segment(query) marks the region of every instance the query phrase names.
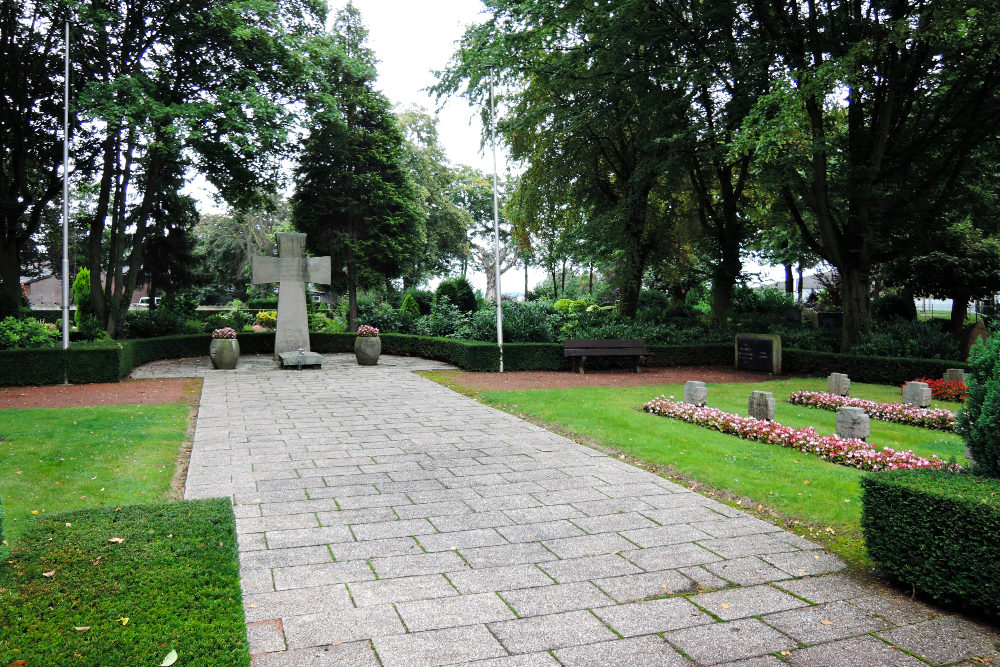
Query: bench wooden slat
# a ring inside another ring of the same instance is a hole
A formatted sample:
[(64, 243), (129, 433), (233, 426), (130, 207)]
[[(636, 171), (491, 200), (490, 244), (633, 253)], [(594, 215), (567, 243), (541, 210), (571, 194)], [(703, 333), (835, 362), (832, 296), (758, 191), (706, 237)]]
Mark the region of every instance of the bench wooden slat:
[(584, 374), (584, 367), (588, 358), (597, 357), (630, 357), (634, 358), (636, 373), (640, 370), (639, 365), (642, 357), (650, 355), (643, 340), (639, 339), (571, 339), (563, 341), (564, 351), (564, 357), (573, 359), (573, 370)]
[(564, 357), (592, 356), (594, 357), (603, 356), (644, 356), (648, 354), (648, 350), (644, 347), (633, 347), (629, 348), (600, 348), (568, 349), (564, 350)]
[(564, 348), (604, 348), (627, 347), (637, 347), (645, 349), (645, 342), (641, 339), (570, 339), (562, 341)]

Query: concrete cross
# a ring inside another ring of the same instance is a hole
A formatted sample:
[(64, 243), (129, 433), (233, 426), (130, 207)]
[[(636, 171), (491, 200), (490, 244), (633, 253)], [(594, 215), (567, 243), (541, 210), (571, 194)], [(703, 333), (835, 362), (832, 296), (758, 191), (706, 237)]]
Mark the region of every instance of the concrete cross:
[(323, 284), (331, 284), (331, 257), (305, 258), (304, 253), (306, 234), (292, 233), (278, 233), (277, 237), (279, 246), (279, 257), (252, 256), (252, 283), (257, 284), (279, 282), (279, 291), (274, 356), (278, 360), (282, 353), (310, 350), (309, 335), (304, 283), (309, 282)]

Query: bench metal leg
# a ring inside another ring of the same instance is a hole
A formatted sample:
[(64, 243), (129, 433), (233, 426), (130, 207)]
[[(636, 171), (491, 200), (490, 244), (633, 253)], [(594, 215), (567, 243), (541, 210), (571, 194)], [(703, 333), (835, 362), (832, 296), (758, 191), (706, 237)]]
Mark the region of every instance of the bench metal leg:
[(585, 374), (585, 362), (587, 358), (586, 356), (579, 357), (578, 370), (579, 374)]

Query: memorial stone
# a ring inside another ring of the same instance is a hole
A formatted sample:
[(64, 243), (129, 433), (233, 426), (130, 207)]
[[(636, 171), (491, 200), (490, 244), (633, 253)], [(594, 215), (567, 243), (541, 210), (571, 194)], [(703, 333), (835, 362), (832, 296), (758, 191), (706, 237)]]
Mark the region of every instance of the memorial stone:
[(925, 408), (930, 406), (932, 398), (932, 393), (928, 384), (921, 382), (907, 382), (902, 389), (902, 399), (904, 403), (918, 407)]
[(839, 396), (848, 396), (850, 388), (850, 379), (846, 374), (840, 373), (831, 373), (828, 378), (827, 393)]
[(864, 440), (870, 437), (870, 421), (869, 416), (862, 408), (845, 406), (838, 408), (836, 415), (836, 434), (842, 438), (854, 438)]
[(687, 381), (684, 387), (683, 402), (698, 406), (702, 406), (706, 405), (707, 399), (707, 388), (704, 382), (698, 381)]
[(322, 364), (322, 355), (310, 352), (309, 330), (305, 296), (305, 282), (331, 284), (331, 257), (316, 257), (308, 258), (304, 256), (306, 234), (280, 232), (277, 236), (280, 256), (252, 256), (252, 283), (257, 284), (279, 282), (279, 289), (275, 337), (274, 358), (283, 364), (295, 367), (301, 365), (314, 366)]
[(761, 420), (773, 421), (775, 417), (775, 400), (772, 392), (754, 390), (751, 394), (748, 400), (748, 415), (753, 418)]
[(966, 372), (964, 369), (956, 368), (949, 368), (944, 372), (943, 379), (946, 381), (953, 381), (965, 383), (966, 381)]

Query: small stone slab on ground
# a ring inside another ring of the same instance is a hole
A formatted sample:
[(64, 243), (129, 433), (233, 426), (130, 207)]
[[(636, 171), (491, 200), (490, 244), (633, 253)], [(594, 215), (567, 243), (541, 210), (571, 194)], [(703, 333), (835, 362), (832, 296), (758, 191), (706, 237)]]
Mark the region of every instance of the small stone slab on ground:
[(295, 369), (300, 368), (321, 368), (323, 361), (323, 355), (309, 351), (301, 352), (293, 351), (291, 352), (284, 352), (279, 354), (282, 368), (290, 368)]

